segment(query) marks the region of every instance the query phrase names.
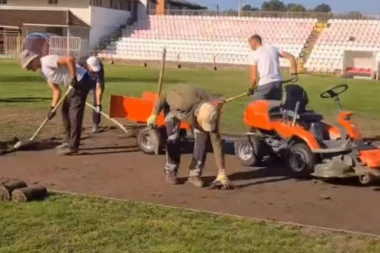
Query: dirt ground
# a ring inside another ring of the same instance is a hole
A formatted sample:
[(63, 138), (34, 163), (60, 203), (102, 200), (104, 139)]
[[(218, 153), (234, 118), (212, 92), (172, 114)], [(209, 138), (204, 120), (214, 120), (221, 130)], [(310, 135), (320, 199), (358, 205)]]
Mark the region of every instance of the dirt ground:
[[(183, 184), (174, 186), (165, 184), (163, 175), (164, 155), (158, 156), (147, 155), (138, 150), (134, 138), (126, 138), (123, 132), (117, 129), (108, 129), (104, 132), (92, 135), (87, 128), (83, 135), (81, 154), (77, 156), (63, 157), (56, 154), (53, 146), (59, 143), (52, 143), (39, 147), (39, 150), (27, 151), (22, 151), (0, 156), (0, 176), (4, 178), (13, 178), (22, 179), (29, 183), (39, 183), (44, 184), (52, 190), (60, 190), (148, 202), (180, 207), (184, 207), (251, 217), (261, 218), (341, 229), (380, 234), (380, 202), (378, 201), (380, 193), (380, 186), (368, 187), (362, 187), (352, 180), (329, 183), (317, 180), (299, 181), (286, 177), (286, 172), (278, 165), (271, 164), (266, 168), (250, 168), (242, 167), (236, 157), (231, 154), (227, 155), (226, 160), (227, 169), (231, 179), (236, 187), (234, 191), (211, 190), (207, 188), (195, 188), (185, 182), (191, 155), (187, 154), (183, 156), (180, 174)], [(213, 157), (209, 154), (204, 176), (209, 181), (213, 180), (216, 174)]]

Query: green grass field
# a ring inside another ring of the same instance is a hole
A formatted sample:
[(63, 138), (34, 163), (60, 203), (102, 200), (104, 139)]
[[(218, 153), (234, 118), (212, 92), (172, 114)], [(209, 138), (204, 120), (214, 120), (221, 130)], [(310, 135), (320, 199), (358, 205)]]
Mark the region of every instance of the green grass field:
[[(363, 252), (370, 253), (380, 252), (380, 241), (374, 238), (292, 228), (237, 219), (164, 208), (141, 204), (64, 195), (54, 195), (42, 202), (37, 202), (20, 205), (5, 203), (0, 203), (0, 252), (182, 252), (311, 252)], [(24, 71), (14, 62), (3, 60), (0, 64), (0, 139), (15, 135), (30, 136), (43, 119), (50, 105), (51, 92), (38, 73)], [(310, 107), (332, 119), (336, 116), (336, 109), (333, 101), (319, 98), (319, 94), (328, 87), (343, 83), (348, 83), (350, 88), (342, 97), (343, 108), (357, 112), (357, 121), (366, 135), (377, 135), (380, 116), (380, 82), (320, 77), (301, 76), (299, 81), (308, 91)], [(178, 82), (199, 84), (214, 92), (229, 97), (246, 91), (248, 84), (248, 73), (242, 70), (220, 71), (195, 70), (191, 69), (166, 69), (165, 87)], [(140, 96), (143, 90), (156, 91), (159, 69), (113, 65), (106, 65), (106, 92), (103, 110), (108, 111), (108, 98), (110, 94)], [(243, 111), (249, 99), (245, 98), (226, 105), (223, 121), (223, 130), (233, 132), (244, 131), (244, 127), (242, 119)], [(54, 124), (60, 125), (59, 119), (55, 119)]]

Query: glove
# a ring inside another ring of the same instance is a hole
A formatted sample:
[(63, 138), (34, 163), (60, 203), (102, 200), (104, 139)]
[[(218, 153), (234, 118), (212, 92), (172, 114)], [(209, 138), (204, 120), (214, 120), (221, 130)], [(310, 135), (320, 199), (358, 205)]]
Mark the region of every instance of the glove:
[(152, 114), (152, 116), (151, 114), (147, 120), (147, 126), (154, 126), (156, 122), (157, 116), (158, 115)]
[(228, 178), (225, 173), (218, 173), (218, 175), (216, 179), (212, 182), (209, 188), (212, 189), (220, 188), (224, 190), (230, 190), (234, 188), (232, 184), (230, 182)]
[(296, 73), (291, 73), (292, 82), (291, 80), (292, 84), (293, 83), (298, 81), (298, 74)]
[(73, 77), (71, 81), (71, 85), (74, 89), (75, 88), (78, 86), (78, 82), (76, 77), (74, 79)]
[(54, 118), (56, 114), (56, 113), (57, 112), (53, 111), (54, 107), (51, 107), (49, 111), (47, 116), (48, 120), (50, 120)]
[(95, 112), (98, 114), (100, 114), (102, 110), (102, 106), (100, 105), (96, 105), (95, 108)]
[(250, 88), (249, 88), (247, 92), (247, 96), (250, 96), (254, 94), (254, 90), (256, 90), (252, 87)]

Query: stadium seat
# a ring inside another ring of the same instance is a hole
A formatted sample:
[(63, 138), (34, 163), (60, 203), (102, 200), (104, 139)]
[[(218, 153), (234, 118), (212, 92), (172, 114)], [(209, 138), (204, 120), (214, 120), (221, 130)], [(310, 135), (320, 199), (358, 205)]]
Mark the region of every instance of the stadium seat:
[[(329, 26), (322, 30), (305, 65), (305, 68), (310, 71), (321, 71), (321, 66), (325, 66), (326, 72), (333, 72), (337, 70), (343, 70), (343, 54), (344, 50), (356, 50), (380, 52), (380, 21), (376, 20), (354, 20), (332, 19), (328, 21)], [(370, 73), (367, 68), (363, 70), (353, 69), (347, 69), (352, 73)], [(376, 61), (380, 61), (379, 54)], [(354, 40), (350, 40), (350, 38), (354, 38)]]
[[(150, 15), (147, 19), (143, 19), (130, 26), (128, 26), (123, 30), (121, 38), (108, 46), (103, 53), (105, 55), (111, 55), (115, 58), (145, 60), (148, 54), (151, 60), (160, 60), (160, 53), (149, 54), (149, 52), (161, 52), (164, 46), (167, 48), (167, 52), (174, 58), (178, 59), (182, 62), (188, 62), (211, 63), (215, 59), (216, 63), (247, 65), (249, 52), (251, 52), (247, 41), (250, 36), (257, 33), (263, 37), (264, 43), (274, 45), (285, 51), (287, 51), (298, 57), (302, 50), (307, 39), (315, 26), (317, 19), (256, 18), (248, 17), (191, 16)], [(281, 66), (287, 66), (290, 64), (285, 60), (281, 60)]]

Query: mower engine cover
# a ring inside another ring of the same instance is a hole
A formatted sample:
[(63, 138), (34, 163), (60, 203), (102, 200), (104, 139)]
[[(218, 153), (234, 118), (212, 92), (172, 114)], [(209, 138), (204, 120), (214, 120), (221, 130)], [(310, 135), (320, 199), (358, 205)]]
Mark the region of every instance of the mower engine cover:
[(380, 149), (376, 148), (378, 149), (364, 150), (359, 151), (359, 157), (360, 161), (364, 163), (367, 167), (375, 169), (380, 169)]

